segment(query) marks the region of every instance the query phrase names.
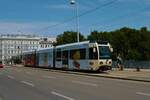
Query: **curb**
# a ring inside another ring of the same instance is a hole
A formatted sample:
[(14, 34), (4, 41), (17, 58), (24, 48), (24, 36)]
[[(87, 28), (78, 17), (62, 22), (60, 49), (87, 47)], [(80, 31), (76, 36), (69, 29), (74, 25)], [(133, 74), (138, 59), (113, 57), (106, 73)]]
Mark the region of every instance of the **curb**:
[(146, 82), (150, 83), (150, 80), (148, 80), (137, 79), (129, 78), (117, 77), (111, 76), (99, 75), (95, 75), (87, 73), (73, 72), (68, 71), (54, 70), (49, 70), (55, 72), (66, 73), (80, 75), (90, 76), (97, 77), (101, 77), (106, 78), (117, 79), (124, 80), (135, 81), (142, 82)]
[[(43, 69), (45, 71), (49, 71), (63, 73), (74, 74), (79, 75), (90, 76), (94, 77), (98, 77), (109, 78), (114, 79), (127, 80), (131, 81), (144, 82), (150, 83), (150, 80), (136, 79), (131, 78), (117, 77), (111, 76), (99, 75), (95, 75), (87, 73), (79, 72), (67, 71), (59, 69), (61, 70), (59, 70), (44, 68), (40, 68), (38, 69)], [(35, 67), (31, 67), (29, 68), (33, 68)]]

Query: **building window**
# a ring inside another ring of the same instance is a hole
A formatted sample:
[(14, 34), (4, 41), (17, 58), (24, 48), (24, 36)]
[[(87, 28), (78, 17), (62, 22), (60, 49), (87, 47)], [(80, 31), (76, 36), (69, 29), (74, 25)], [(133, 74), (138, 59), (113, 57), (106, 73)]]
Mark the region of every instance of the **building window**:
[(13, 54), (13, 50), (11, 50), (11, 54)]

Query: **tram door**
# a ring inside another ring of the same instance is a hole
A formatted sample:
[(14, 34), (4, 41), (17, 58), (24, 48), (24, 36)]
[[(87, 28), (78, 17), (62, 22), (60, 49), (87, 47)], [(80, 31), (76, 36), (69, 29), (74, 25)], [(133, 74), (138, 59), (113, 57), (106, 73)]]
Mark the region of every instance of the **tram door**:
[(68, 68), (69, 67), (68, 64), (68, 59), (69, 61), (68, 55), (68, 51), (63, 51), (62, 54), (62, 62), (63, 68)]

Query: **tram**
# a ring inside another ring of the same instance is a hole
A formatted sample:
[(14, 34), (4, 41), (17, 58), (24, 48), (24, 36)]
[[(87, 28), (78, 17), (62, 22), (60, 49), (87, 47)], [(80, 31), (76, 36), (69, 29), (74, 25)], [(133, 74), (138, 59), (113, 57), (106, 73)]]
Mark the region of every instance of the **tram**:
[[(55, 68), (60, 69), (64, 69), (75, 70), (73, 69), (80, 70), (86, 70), (101, 71), (110, 70), (112, 65), (112, 63), (111, 54), (113, 50), (111, 46), (108, 42), (104, 41), (97, 42), (95, 41), (83, 41), (85, 42), (69, 43), (71, 44), (60, 45), (53, 47), (41, 49), (39, 49), (32, 51), (28, 51), (24, 53), (24, 65), (27, 66), (33, 66), (31, 65), (38, 67)], [(33, 61), (28, 61), (31, 60)]]

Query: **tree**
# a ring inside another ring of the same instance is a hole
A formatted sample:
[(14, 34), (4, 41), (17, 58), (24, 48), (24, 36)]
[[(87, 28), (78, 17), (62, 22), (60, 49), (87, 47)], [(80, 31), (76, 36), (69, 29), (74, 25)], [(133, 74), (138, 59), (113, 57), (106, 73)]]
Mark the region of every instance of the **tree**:
[(92, 31), (90, 35), (88, 35), (87, 39), (90, 40), (100, 41), (99, 40), (105, 41), (109, 41), (110, 40), (110, 36), (109, 32), (103, 32), (93, 31), (93, 33)]
[[(57, 44), (55, 45), (59, 45), (64, 44), (77, 42), (77, 32), (69, 31), (65, 31), (64, 33), (57, 36), (56, 41), (57, 39)], [(79, 34), (80, 38), (80, 41), (84, 41), (85, 39), (83, 35)]]
[[(148, 27), (143, 27), (140, 29), (139, 30), (126, 27), (124, 27), (117, 30), (109, 32), (100, 32), (96, 31), (96, 30), (91, 32), (90, 35), (87, 36), (87, 40), (97, 41), (101, 40), (104, 41), (108, 41), (112, 45), (114, 52), (112, 55), (113, 59), (115, 59), (118, 54), (121, 54), (124, 59), (141, 60), (150, 60), (150, 31), (146, 28)], [(67, 31), (62, 34), (58, 35), (57, 40), (57, 45), (62, 44), (72, 43), (77, 41), (77, 32)], [(84, 36), (80, 34), (80, 41), (84, 41), (85, 40)]]
[(126, 27), (124, 27), (122, 28), (114, 31), (108, 32), (102, 32), (94, 31), (88, 36), (88, 40), (100, 40), (109, 41), (114, 49), (113, 60), (117, 54), (121, 54), (122, 55), (124, 59), (128, 59), (141, 60), (150, 60), (150, 31), (148, 31), (147, 27), (143, 27), (140, 29), (139, 30)]

